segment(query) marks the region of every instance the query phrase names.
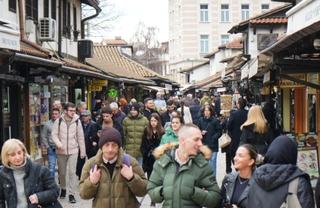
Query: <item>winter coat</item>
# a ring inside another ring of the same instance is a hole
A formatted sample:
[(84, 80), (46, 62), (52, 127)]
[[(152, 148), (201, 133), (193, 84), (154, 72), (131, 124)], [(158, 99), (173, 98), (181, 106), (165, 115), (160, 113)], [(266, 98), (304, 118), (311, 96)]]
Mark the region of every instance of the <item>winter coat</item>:
[[(71, 121), (70, 125), (68, 126), (65, 120), (64, 115), (62, 115), (60, 119), (55, 120), (52, 130), (52, 138), (54, 142), (57, 146), (62, 145), (62, 148), (58, 149), (57, 150), (57, 154), (63, 155), (67, 155), (78, 154), (79, 149), (80, 147), (80, 153), (81, 157), (85, 157), (86, 155), (85, 144), (83, 128), (78, 115), (75, 115)], [(60, 122), (60, 127), (59, 125)]]
[(297, 196), (302, 208), (313, 208), (314, 206), (313, 192), (308, 174), (302, 171), (296, 166), (297, 158), (297, 144), (286, 136), (279, 136), (270, 145), (264, 159), (265, 164), (257, 168), (253, 176), (253, 180), (248, 196), (248, 207), (270, 208), (279, 207), (285, 200), (288, 193), (288, 186), (291, 181), (297, 178), (299, 179), (298, 184)]
[[(50, 172), (48, 168), (32, 162), (29, 158), (27, 161), (25, 167), (24, 185), (25, 193), (27, 200), (31, 194), (36, 194), (40, 203), (32, 205), (28, 199), (28, 208), (37, 208), (39, 204), (42, 208), (63, 208), (57, 200), (59, 193), (59, 189), (54, 179), (50, 174)], [(0, 172), (0, 208), (16, 208), (17, 204), (17, 195), (15, 181), (12, 168), (3, 167)]]
[(178, 143), (178, 137), (174, 131), (173, 131), (171, 127), (170, 127), (165, 130), (165, 134), (161, 137), (161, 140), (160, 145), (170, 143)]
[(154, 113), (158, 114), (160, 118), (160, 116), (161, 116), (158, 111), (157, 111), (153, 109), (147, 109), (149, 110), (145, 109), (143, 111), (143, 115), (149, 120), (150, 120), (151, 114)]
[(192, 118), (193, 124), (197, 125), (199, 121), (201, 115), (200, 110), (201, 112), (201, 106), (198, 104), (193, 104), (189, 106), (189, 108)]
[[(90, 158), (94, 156), (98, 152), (99, 146), (98, 147), (99, 138), (97, 134), (99, 127), (95, 122), (91, 121), (85, 126), (84, 124), (83, 127), (85, 140), (86, 152), (88, 158)], [(94, 146), (93, 147), (93, 142), (94, 142), (98, 143)]]
[[(234, 191), (235, 185), (236, 185), (239, 174), (238, 172), (233, 172), (227, 175), (226, 175), (222, 183), (221, 187), (222, 203), (222, 207), (224, 207), (223, 205), (227, 203), (230, 203), (230, 201), (232, 198)], [(236, 205), (240, 208), (247, 208), (247, 198), (249, 190), (249, 189), (252, 179), (251, 179), (242, 193)]]
[(198, 127), (199, 127), (201, 131), (207, 131), (205, 135), (203, 135), (203, 140), (202, 138), (203, 144), (204, 144), (208, 146), (213, 152), (218, 152), (219, 150), (218, 140), (222, 134), (222, 131), (220, 123), (215, 117), (205, 118), (206, 117), (201, 117), (199, 120)]
[(41, 143), (47, 148), (52, 147), (50, 148), (55, 148), (55, 144), (53, 140), (52, 139), (52, 127), (54, 123), (54, 121), (52, 120), (48, 120), (50, 121), (45, 122), (41, 131)]
[(315, 200), (317, 208), (320, 208), (320, 178), (318, 178), (317, 183), (315, 189)]
[(239, 145), (245, 144), (247, 143), (252, 145), (257, 149), (257, 153), (263, 155), (266, 153), (269, 146), (273, 140), (274, 139), (272, 131), (269, 128), (266, 133), (262, 134), (260, 134), (256, 132), (253, 131), (254, 127), (254, 124), (251, 125), (243, 127)]
[(206, 155), (200, 153), (190, 158), (186, 165), (181, 166), (176, 162), (175, 157), (176, 146), (167, 144), (159, 147), (155, 150), (155, 154), (156, 158), (161, 157), (155, 162), (153, 170), (147, 186), (148, 193), (153, 202), (159, 203), (164, 202), (162, 207), (179, 208), (186, 207), (190, 208), (211, 207), (218, 207), (221, 200), (221, 195), (211, 168), (208, 162), (205, 158), (211, 157), (210, 150), (206, 151), (202, 150)]
[(123, 121), (126, 116), (126, 114), (125, 113), (120, 111), (119, 109), (118, 112), (115, 114), (114, 114), (112, 118), (113, 118), (114, 122), (116, 122), (121, 126)]
[[(113, 172), (112, 179), (108, 170), (105, 166), (103, 162), (102, 151), (99, 151), (96, 156), (88, 160), (85, 164), (83, 168), (81, 177), (80, 181), (79, 194), (82, 199), (93, 199), (92, 204), (93, 208), (119, 208), (123, 207), (130, 208), (136, 208), (141, 206), (137, 200), (136, 196), (141, 197), (145, 195), (146, 193), (147, 180), (142, 169), (139, 165), (136, 159), (130, 156), (130, 162), (134, 174), (134, 178), (129, 181), (120, 174), (123, 162), (124, 154), (123, 150), (120, 148), (117, 161)], [(89, 176), (90, 169), (96, 165), (101, 171), (101, 177), (99, 182), (95, 185), (90, 182)]]
[(125, 148), (127, 153), (136, 158), (142, 156), (140, 149), (142, 138), (144, 131), (149, 122), (148, 119), (141, 114), (139, 113), (140, 114), (136, 117), (132, 117), (130, 113), (123, 121), (123, 127), (125, 142)]
[(171, 121), (171, 117), (169, 112), (167, 111), (161, 114), (161, 122), (163, 127), (164, 127), (166, 123)]
[(229, 150), (233, 156), (235, 153), (239, 145), (242, 132), (240, 128), (243, 123), (247, 120), (247, 117), (248, 111), (244, 109), (238, 109), (240, 110), (233, 111), (230, 115), (229, 119), (228, 120), (227, 127), (228, 133), (232, 140), (229, 146)]
[(160, 139), (162, 135), (158, 135), (157, 133), (152, 135), (152, 138), (148, 138), (147, 131), (145, 128), (144, 134), (142, 138), (142, 141), (140, 149), (143, 156), (143, 162), (142, 166), (144, 171), (147, 172), (151, 172), (155, 161), (155, 159), (152, 153), (154, 149), (158, 147), (160, 143)]
[(248, 207), (270, 208), (279, 207), (285, 201), (288, 190), (289, 183), (293, 180), (298, 177), (299, 178), (297, 196), (299, 201), (302, 208), (313, 208), (314, 206), (313, 192), (312, 189), (309, 176), (298, 168), (297, 166), (290, 164), (285, 165), (283, 164), (265, 164), (258, 168), (257, 169), (254, 174), (254, 179), (250, 188), (248, 196)]

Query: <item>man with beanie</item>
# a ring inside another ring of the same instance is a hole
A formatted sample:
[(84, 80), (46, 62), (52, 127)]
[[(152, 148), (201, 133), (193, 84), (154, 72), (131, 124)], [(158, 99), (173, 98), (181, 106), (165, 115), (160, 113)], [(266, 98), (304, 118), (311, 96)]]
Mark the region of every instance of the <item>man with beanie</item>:
[[(297, 146), (296, 142), (286, 136), (278, 136), (270, 145), (266, 153), (264, 160), (265, 164), (256, 169), (254, 173), (252, 182), (250, 185), (248, 196), (248, 207), (270, 208), (277, 207), (281, 207), (308, 208), (315, 207), (314, 204), (313, 191), (310, 182), (310, 178), (308, 174), (304, 172), (296, 165), (297, 161)], [(291, 191), (288, 190), (292, 187)]]
[(149, 122), (147, 118), (140, 113), (139, 110), (140, 107), (138, 103), (133, 103), (129, 108), (130, 111), (128, 115), (123, 121), (123, 128), (124, 136), (126, 144), (124, 146), (126, 150), (127, 154), (128, 153), (137, 159), (140, 165), (142, 165), (142, 155), (140, 149), (143, 133)]
[(143, 197), (146, 193), (147, 180), (142, 169), (139, 165), (136, 159), (124, 152), (121, 147), (122, 145), (120, 132), (113, 128), (108, 127), (103, 129), (100, 134), (99, 145), (99, 150), (96, 156), (88, 160), (85, 164), (82, 173), (80, 183), (80, 197), (84, 199), (94, 199), (92, 203), (92, 208), (108, 208), (119, 207), (136, 208), (140, 206), (140, 205), (136, 197)]

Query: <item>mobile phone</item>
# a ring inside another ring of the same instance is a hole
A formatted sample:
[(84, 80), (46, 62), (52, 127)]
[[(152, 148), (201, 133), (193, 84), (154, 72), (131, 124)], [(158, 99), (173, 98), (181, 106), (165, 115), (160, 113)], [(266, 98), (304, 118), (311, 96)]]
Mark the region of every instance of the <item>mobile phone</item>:
[(131, 165), (131, 159), (129, 155), (125, 153), (124, 156), (123, 160), (123, 164), (127, 165), (129, 168)]

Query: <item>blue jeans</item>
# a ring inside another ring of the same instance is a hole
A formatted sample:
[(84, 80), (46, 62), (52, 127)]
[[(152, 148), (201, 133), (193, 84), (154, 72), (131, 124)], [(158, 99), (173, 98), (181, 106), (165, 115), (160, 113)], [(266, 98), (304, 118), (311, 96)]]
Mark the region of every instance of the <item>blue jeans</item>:
[(142, 167), (143, 159), (143, 157), (138, 157), (136, 158), (140, 166)]
[(50, 175), (54, 177), (55, 175), (55, 170), (56, 162), (57, 158), (56, 151), (54, 148), (50, 147), (47, 150), (48, 164), (50, 172)]
[(218, 152), (212, 152), (212, 156), (209, 162), (211, 167), (213, 171), (213, 175), (216, 176), (216, 170), (217, 156)]

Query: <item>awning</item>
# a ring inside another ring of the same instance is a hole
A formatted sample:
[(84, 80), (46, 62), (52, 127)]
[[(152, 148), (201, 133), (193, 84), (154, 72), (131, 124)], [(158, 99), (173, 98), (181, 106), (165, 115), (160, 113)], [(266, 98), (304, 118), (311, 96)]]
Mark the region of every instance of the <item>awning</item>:
[(167, 94), (165, 93), (169, 90), (167, 89), (162, 87), (154, 86), (143, 86), (143, 88), (149, 90), (153, 90), (161, 93), (162, 94)]
[(287, 48), (293, 45), (304, 38), (312, 34), (314, 34), (320, 31), (320, 21), (317, 22), (312, 24), (296, 32), (291, 34), (284, 37), (268, 48), (262, 51), (261, 53), (277, 53), (285, 51)]

